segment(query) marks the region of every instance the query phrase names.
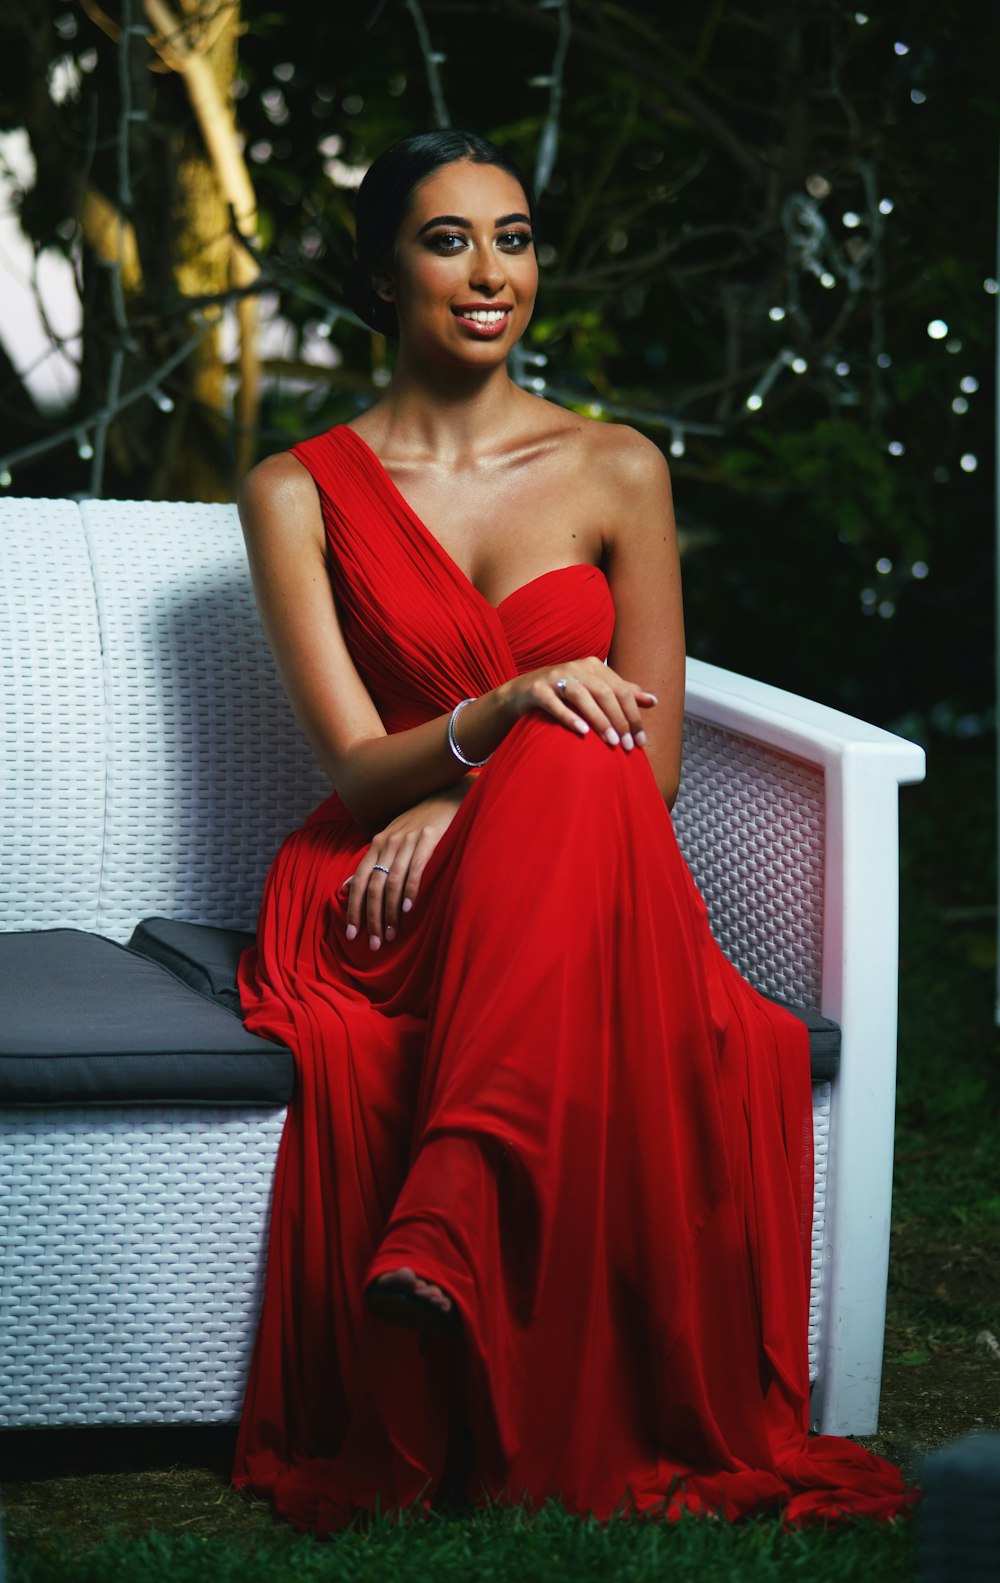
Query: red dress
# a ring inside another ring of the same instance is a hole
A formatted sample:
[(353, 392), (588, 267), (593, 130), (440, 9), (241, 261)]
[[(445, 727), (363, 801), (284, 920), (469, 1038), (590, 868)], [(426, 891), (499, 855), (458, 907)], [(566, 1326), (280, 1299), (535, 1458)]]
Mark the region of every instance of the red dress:
[[(334, 794), (283, 842), (266, 882), (256, 944), (241, 959), (240, 987), (248, 1028), (292, 1047), (298, 1075), (276, 1166), (265, 1295), (232, 1475), (299, 1527), (321, 1534), (344, 1527), (358, 1510), (432, 1503), (446, 1465), (453, 1424), (468, 1426), (467, 1499), (543, 1501), (556, 1495), (573, 1511), (714, 1509), (730, 1516), (783, 1507), (791, 1522), (842, 1512), (890, 1517), (908, 1501), (898, 1470), (846, 1440), (808, 1437), (807, 1329), (812, 1169), (810, 1058), (803, 1025), (753, 991), (717, 947), (645, 753), (610, 749), (593, 733), (581, 738), (536, 712), (522, 718), (490, 759), (431, 857), (416, 904), (390, 946), (346, 941), (342, 886), (368, 841)], [(351, 653), (389, 732), (414, 726), (524, 670), (609, 651), (615, 615), (608, 585), (599, 569), (578, 565), (543, 573), (493, 608), (411, 511), (375, 455), (355, 431), (341, 425), (293, 449), (319, 487), (337, 606)], [(451, 1293), (462, 1316), (462, 1336), (429, 1338), (370, 1314), (362, 1293), (375, 1276), (405, 1264)]]

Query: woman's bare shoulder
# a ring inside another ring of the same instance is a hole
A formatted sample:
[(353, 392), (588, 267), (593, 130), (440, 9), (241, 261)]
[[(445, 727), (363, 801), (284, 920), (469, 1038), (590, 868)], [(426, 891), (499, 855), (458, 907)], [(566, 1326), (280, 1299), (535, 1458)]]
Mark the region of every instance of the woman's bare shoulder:
[(288, 451), (269, 456), (255, 465), (244, 478), (239, 489), (238, 502), (243, 529), (252, 531), (258, 524), (270, 527), (280, 525), (285, 532), (305, 531), (308, 535), (314, 535), (318, 526), (322, 530), (318, 493), (308, 469)]

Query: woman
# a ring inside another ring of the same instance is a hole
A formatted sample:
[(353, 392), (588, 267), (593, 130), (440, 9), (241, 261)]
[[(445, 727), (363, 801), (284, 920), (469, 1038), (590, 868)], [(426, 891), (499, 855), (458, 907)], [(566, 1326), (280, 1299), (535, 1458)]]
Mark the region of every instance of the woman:
[(508, 377), (507, 356), (529, 321), (537, 285), (532, 194), (514, 166), (491, 144), (461, 131), (406, 138), (372, 165), (358, 196), (359, 311), (400, 341), (395, 373), (383, 399), (356, 419), (257, 466), (239, 502), (261, 616), (289, 697), (337, 792), (285, 841), (268, 876), (256, 946), (241, 961), (246, 1025), (292, 1046), (299, 1074), (277, 1165), (266, 1291), (233, 1474), (301, 1527), (327, 1533), (363, 1510), (440, 1498), (562, 1500), (574, 1511), (707, 1509), (733, 1515), (781, 1504), (793, 1520), (845, 1510), (890, 1516), (906, 1501), (898, 1472), (844, 1441), (806, 1439), (811, 1106), (807, 1036), (797, 1020), (754, 993), (716, 947), (668, 818), (680, 771), (684, 652), (677, 553), (668, 470), (657, 448), (628, 428), (591, 422), (525, 392)]

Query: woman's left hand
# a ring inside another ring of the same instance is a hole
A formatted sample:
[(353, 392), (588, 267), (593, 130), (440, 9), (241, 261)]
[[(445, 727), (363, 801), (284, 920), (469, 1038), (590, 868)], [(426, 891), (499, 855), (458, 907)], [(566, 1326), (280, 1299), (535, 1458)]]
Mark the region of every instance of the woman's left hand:
[(395, 939), (402, 913), (410, 912), (416, 900), (421, 879), (429, 858), (450, 825), (475, 778), (467, 775), (462, 781), (428, 797), (392, 820), (383, 831), (376, 833), (354, 872), (340, 889), (348, 892), (346, 935), (349, 940), (355, 939), (362, 928), (367, 929), (370, 948), (376, 950)]

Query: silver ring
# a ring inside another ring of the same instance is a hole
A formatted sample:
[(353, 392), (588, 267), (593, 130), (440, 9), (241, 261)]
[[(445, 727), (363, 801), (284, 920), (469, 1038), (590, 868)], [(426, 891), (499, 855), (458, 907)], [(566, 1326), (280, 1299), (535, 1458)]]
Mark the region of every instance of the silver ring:
[(388, 875), (390, 872), (389, 868), (380, 864), (376, 864), (372, 866), (374, 871), (380, 871)]
[(570, 679), (566, 679), (565, 678), (557, 681), (555, 685), (556, 690), (561, 694), (563, 694), (570, 684)]

